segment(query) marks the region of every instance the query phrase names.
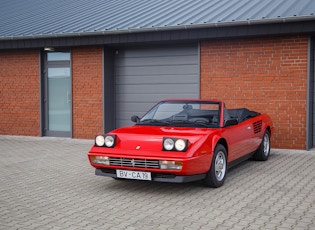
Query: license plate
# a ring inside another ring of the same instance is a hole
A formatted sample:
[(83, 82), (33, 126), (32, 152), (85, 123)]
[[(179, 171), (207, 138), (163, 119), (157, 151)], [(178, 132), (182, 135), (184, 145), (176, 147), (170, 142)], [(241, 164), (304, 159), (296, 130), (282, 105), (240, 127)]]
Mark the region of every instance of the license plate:
[(151, 174), (150, 172), (136, 171), (122, 170), (118, 170), (117, 168), (116, 172), (116, 176), (119, 178), (129, 179), (144, 180), (151, 180)]

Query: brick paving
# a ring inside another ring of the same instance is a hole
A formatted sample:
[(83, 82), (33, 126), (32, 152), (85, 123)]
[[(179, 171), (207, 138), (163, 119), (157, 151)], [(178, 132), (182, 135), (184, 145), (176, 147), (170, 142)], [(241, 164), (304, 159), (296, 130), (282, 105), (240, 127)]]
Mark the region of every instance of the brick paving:
[(217, 229), (277, 229), (281, 230), (294, 229), (315, 229), (315, 151), (304, 151), (272, 149), (271, 156), (267, 162), (247, 161), (229, 171), (227, 178), (223, 187), (216, 189), (207, 188), (198, 182), (183, 184), (174, 184), (142, 181), (118, 180), (94, 175), (94, 169), (88, 164), (87, 153), (93, 142), (89, 140), (80, 140), (63, 138), (0, 136), (0, 230), (21, 229), (106, 229), (115, 230), (124, 229), (128, 230), (149, 229), (159, 230), (170, 229), (198, 229), (202, 230)]

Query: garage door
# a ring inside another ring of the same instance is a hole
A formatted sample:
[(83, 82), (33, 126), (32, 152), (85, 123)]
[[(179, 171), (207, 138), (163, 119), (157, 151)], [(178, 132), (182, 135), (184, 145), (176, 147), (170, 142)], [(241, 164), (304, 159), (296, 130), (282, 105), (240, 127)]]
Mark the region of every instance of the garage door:
[(153, 47), (131, 48), (121, 49), (117, 50), (115, 57), (115, 113), (116, 127), (120, 127), (132, 124), (129, 118), (133, 115), (137, 115), (140, 117), (158, 101), (167, 98), (199, 98), (199, 49), (197, 44), (191, 45)]

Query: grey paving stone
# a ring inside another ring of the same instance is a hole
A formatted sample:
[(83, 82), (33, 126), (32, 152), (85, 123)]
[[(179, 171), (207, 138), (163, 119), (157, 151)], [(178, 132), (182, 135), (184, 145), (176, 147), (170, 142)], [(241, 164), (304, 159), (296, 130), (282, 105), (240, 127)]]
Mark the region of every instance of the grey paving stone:
[(129, 230), (156, 229), (263, 229), (315, 229), (315, 150), (307, 151), (272, 149), (270, 159), (266, 162), (247, 161), (229, 171), (224, 186), (218, 189), (205, 188), (198, 182), (179, 184), (158, 183), (139, 181), (117, 181), (110, 178), (95, 176), (94, 169), (88, 164), (87, 153), (93, 142), (92, 140), (81, 140), (62, 138), (7, 136), (0, 136), (0, 230), (57, 229), (103, 229), (116, 230), (125, 229)]

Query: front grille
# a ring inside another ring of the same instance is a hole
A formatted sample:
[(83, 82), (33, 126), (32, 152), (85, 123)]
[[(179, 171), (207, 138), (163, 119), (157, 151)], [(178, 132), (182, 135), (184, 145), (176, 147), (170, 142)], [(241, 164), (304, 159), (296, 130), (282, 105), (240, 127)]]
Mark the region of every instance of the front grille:
[(260, 120), (253, 123), (254, 130), (255, 135), (256, 134), (260, 132), (261, 132), (262, 126), (262, 120)]
[(109, 160), (111, 166), (122, 166), (136, 168), (134, 167), (141, 168), (160, 168), (159, 161), (157, 160), (140, 159), (124, 158), (114, 158), (110, 157)]

